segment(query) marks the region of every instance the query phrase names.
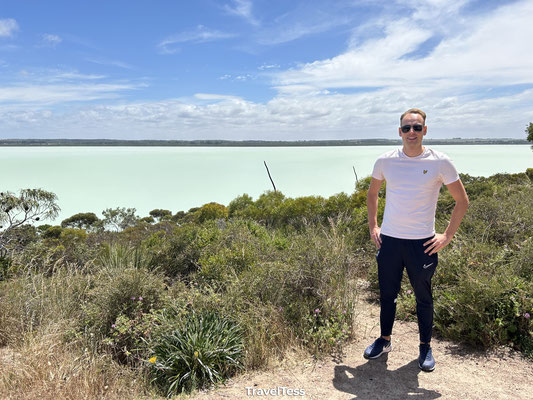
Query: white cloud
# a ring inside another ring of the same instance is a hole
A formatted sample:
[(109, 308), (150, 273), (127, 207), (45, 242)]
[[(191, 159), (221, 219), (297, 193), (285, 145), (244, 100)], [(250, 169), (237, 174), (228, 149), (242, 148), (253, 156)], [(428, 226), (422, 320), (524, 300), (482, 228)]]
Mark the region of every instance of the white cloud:
[(250, 74), (242, 74), (238, 75), (224, 74), (217, 79), (222, 80), (227, 80), (243, 82), (255, 79), (257, 78), (257, 76)]
[(194, 98), (201, 100), (218, 100), (216, 101), (222, 100), (243, 101), (241, 98), (234, 96), (216, 94), (204, 93), (198, 93), (194, 95)]
[(253, 16), (252, 10), (253, 4), (251, 0), (232, 0), (233, 6), (226, 4), (224, 7), (225, 11), (229, 13), (237, 16), (242, 18), (252, 25), (257, 26), (261, 24), (258, 19)]
[(47, 70), (20, 70), (17, 75), (8, 78), (9, 85), (0, 86), (0, 102), (3, 108), (17, 105), (21, 111), (27, 107), (33, 111), (36, 107), (49, 106), (57, 104), (67, 104), (71, 102), (80, 102), (114, 98), (115, 99), (122, 97), (125, 92), (141, 88), (144, 84), (135, 84), (127, 82), (105, 82), (106, 76), (94, 74), (82, 74), (75, 70), (45, 69)]
[(94, 101), (92, 100), (115, 98), (120, 97), (119, 93), (128, 90), (136, 89), (134, 86), (125, 84), (102, 84), (79, 84), (45, 85), (10, 86), (0, 87), (0, 103), (19, 103), (45, 105), (78, 101)]
[(528, 16), (533, 14), (533, 2), (522, 2), (510, 6), (502, 7), (488, 16), (481, 18), (471, 17), (463, 28), (452, 36), (446, 37), (431, 51), (423, 57), (405, 58), (435, 34), (432, 24), (439, 25), (439, 19), (423, 23), (410, 17), (388, 22), (384, 37), (368, 39), (338, 56), (325, 60), (306, 64), (279, 74), (277, 83), (282, 92), (290, 93), (293, 88), (299, 93), (303, 85), (315, 89), (376, 87), (407, 88), (436, 94), (466, 92), (477, 85), (508, 85), (533, 82), (533, 53), (529, 51), (529, 38), (533, 36), (533, 27)]
[(102, 65), (106, 65), (120, 68), (125, 69), (133, 69), (135, 68), (131, 65), (127, 63), (121, 61), (98, 58), (86, 58), (86, 61), (96, 64)]
[(0, 37), (9, 37), (13, 36), (14, 33), (19, 30), (19, 27), (16, 21), (16, 20), (9, 18), (11, 19), (0, 19)]
[(264, 64), (260, 66), (257, 68), (260, 70), (279, 69), (280, 67), (280, 65), (278, 64)]
[(349, 23), (352, 19), (346, 16), (335, 14), (329, 14), (321, 12), (315, 12), (310, 15), (303, 16), (298, 14), (292, 15), (288, 15), (269, 27), (262, 29), (254, 35), (255, 39), (258, 44), (271, 46), (290, 42), (308, 36), (319, 34)]
[(55, 46), (62, 42), (62, 38), (57, 35), (53, 34), (43, 34), (42, 36), (42, 40), (44, 44), (51, 46)]
[(533, 89), (519, 94), (499, 97), (488, 100), (473, 100), (466, 103), (455, 97), (442, 98), (423, 92), (389, 88), (370, 93), (287, 96), (279, 96), (264, 104), (245, 100), (239, 97), (205, 93), (198, 93), (192, 99), (139, 102), (129, 104), (89, 106), (66, 113), (52, 112), (39, 120), (42, 110), (0, 110), (0, 129), (11, 132), (35, 132), (36, 128), (43, 137), (81, 137), (183, 139), (262, 139), (286, 140), (290, 139), (365, 138), (396, 138), (399, 114), (412, 105), (419, 105), (428, 112), (429, 137), (522, 137), (525, 123), (533, 119), (533, 110), (528, 105), (533, 93)]
[(202, 43), (219, 40), (232, 38), (236, 36), (235, 34), (206, 28), (204, 25), (199, 25), (193, 30), (184, 32), (170, 36), (159, 43), (157, 47), (162, 54), (172, 54), (177, 52), (180, 49), (174, 46), (177, 44), (188, 43)]

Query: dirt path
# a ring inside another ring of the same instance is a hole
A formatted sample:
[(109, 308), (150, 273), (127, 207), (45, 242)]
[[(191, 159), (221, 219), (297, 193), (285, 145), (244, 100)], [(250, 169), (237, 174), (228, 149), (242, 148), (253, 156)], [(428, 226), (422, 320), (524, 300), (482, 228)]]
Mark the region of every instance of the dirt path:
[[(347, 346), (345, 356), (342, 361), (327, 360), (316, 362), (310, 359), (297, 362), (293, 360), (271, 371), (246, 374), (233, 379), (222, 388), (195, 395), (192, 399), (247, 399), (252, 398), (299, 399), (337, 399), (398, 400), (411, 398), (422, 399), (444, 399), (493, 400), (498, 399), (529, 400), (533, 398), (533, 363), (522, 358), (520, 354), (507, 349), (500, 349), (489, 353), (476, 351), (454, 343), (433, 338), (432, 343), (433, 351), (436, 361), (436, 371), (429, 373), (420, 372), (417, 364), (418, 348), (418, 330), (415, 322), (395, 322), (392, 352), (376, 360), (367, 361), (361, 356), (364, 350), (379, 334), (378, 320), (379, 306), (363, 301), (357, 307), (360, 311), (357, 322), (361, 338)], [(261, 395), (262, 390), (279, 389), (276, 395)], [(288, 389), (304, 391), (306, 395), (288, 395)]]

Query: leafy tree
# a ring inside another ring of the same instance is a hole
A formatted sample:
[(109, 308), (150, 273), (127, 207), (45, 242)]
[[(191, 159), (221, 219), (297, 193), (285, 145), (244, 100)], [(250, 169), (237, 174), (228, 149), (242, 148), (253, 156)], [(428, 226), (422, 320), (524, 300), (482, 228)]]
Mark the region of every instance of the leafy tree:
[(75, 228), (88, 230), (94, 227), (100, 219), (93, 213), (89, 212), (87, 213), (79, 213), (72, 216), (66, 219), (61, 222), (61, 226), (64, 228)]
[(49, 226), (49, 228), (45, 230), (42, 234), (44, 238), (46, 238), (51, 239), (49, 238), (57, 239), (59, 238), (63, 230), (64, 229), (60, 226)]
[(104, 218), (102, 222), (103, 227), (117, 231), (133, 226), (139, 221), (139, 217), (135, 215), (136, 209), (132, 208), (117, 207), (113, 209), (109, 208), (103, 211), (102, 212)]
[(533, 143), (533, 123), (530, 122), (528, 127), (526, 127), (525, 131), (527, 134), (527, 139), (528, 141)]
[(164, 220), (168, 220), (172, 217), (172, 213), (170, 210), (162, 209), (155, 209), (151, 211), (150, 210), (149, 215), (154, 218), (158, 221), (158, 222)]
[(171, 217), (171, 221), (178, 223), (185, 217), (186, 213), (183, 211), (179, 211)]
[(228, 209), (223, 205), (215, 202), (211, 202), (204, 205), (193, 212), (189, 211), (185, 219), (188, 221), (202, 223), (207, 220), (224, 219), (228, 218)]
[(22, 189), (18, 196), (10, 192), (0, 192), (0, 247), (2, 247), (10, 241), (9, 236), (10, 231), (24, 224), (38, 221), (46, 219), (54, 219), (59, 213), (60, 209), (57, 203), (57, 197), (54, 193), (39, 189)]
[(254, 202), (251, 196), (247, 194), (244, 194), (240, 196), (231, 201), (228, 207), (229, 216), (239, 215), (239, 211), (240, 212), (244, 210), (249, 206), (253, 206)]

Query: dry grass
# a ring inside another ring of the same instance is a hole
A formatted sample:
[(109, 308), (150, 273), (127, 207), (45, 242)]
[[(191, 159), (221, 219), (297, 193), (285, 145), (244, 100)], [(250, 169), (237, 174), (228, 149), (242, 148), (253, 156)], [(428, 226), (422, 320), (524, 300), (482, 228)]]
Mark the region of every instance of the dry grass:
[(38, 399), (67, 399), (71, 400), (86, 399), (156, 399), (160, 398), (147, 392), (146, 378), (142, 373), (138, 373), (111, 360), (110, 356), (104, 355), (92, 354), (89, 350), (80, 348), (78, 344), (64, 344), (61, 339), (61, 329), (57, 326), (42, 334), (25, 337), (20, 346), (16, 348), (0, 348), (0, 398), (7, 400)]

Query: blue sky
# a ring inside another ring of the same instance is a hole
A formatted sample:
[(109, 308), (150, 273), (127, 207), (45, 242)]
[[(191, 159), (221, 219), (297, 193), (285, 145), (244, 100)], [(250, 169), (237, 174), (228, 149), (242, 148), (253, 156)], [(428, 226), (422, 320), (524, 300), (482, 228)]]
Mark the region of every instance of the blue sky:
[(248, 139), (301, 140), (312, 139), (397, 138), (398, 117), (406, 108), (419, 107), (428, 112), (428, 137), (525, 137), (524, 129), (533, 119), (533, 23), (533, 1), (403, 0), (302, 0), (88, 1), (0, 1), (0, 138)]

